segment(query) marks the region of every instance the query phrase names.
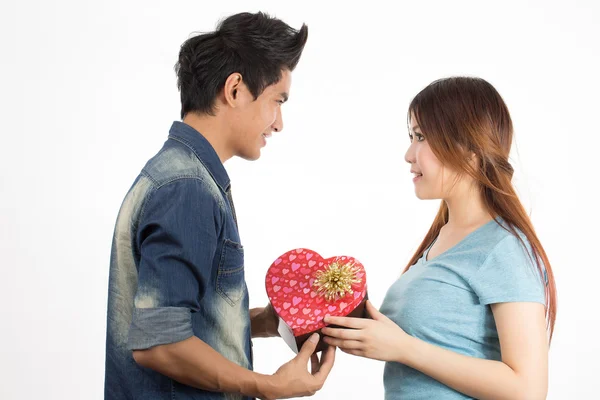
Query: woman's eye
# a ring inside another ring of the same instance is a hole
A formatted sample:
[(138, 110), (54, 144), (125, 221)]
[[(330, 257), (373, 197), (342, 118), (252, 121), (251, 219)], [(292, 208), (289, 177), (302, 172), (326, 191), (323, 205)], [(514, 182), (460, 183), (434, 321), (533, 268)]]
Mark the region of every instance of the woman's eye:
[(417, 138), (417, 141), (421, 142), (424, 141), (424, 136), (420, 134), (416, 133), (418, 134), (415, 134)]

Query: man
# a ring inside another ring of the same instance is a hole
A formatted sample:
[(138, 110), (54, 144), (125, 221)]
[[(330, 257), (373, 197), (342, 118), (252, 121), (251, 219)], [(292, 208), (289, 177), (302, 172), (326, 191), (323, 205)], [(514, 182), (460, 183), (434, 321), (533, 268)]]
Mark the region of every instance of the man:
[[(251, 337), (277, 336), (277, 324), (271, 307), (250, 310), (244, 274), (244, 254), (238, 232), (230, 181), (222, 163), (235, 156), (255, 161), (270, 135), (283, 129), (281, 106), (288, 99), (292, 72), (297, 65), (307, 39), (307, 26), (296, 31), (283, 22), (263, 14), (241, 13), (225, 19), (214, 32), (192, 37), (182, 45), (176, 69), (182, 105), (182, 122), (174, 122), (164, 147), (147, 163), (124, 199), (116, 224), (112, 247), (108, 307), (105, 391), (105, 399), (246, 399), (254, 397), (270, 399), (311, 395), (321, 388), (334, 362), (334, 348), (330, 349), (319, 359), (312, 355), (318, 336), (307, 342), (298, 355), (271, 376), (252, 372)], [(309, 358), (312, 362), (312, 373), (306, 371)]]

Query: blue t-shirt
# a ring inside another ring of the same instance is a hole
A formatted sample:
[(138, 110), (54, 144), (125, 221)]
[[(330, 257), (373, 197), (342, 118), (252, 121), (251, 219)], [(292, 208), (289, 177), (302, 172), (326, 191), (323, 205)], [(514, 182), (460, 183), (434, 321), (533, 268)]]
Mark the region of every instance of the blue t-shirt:
[[(545, 288), (536, 266), (529, 255), (531, 250), (526, 238), (520, 235), (527, 245), (527, 252), (517, 237), (492, 220), (467, 236), (458, 244), (435, 258), (427, 260), (427, 252), (389, 288), (380, 311), (398, 324), (403, 330), (412, 336), (449, 350), (469, 356), (493, 360), (501, 360), (499, 339), (490, 304), (506, 302), (534, 302), (545, 303)], [(385, 400), (468, 399), (469, 397), (412, 368), (396, 362), (387, 362), (384, 372)]]

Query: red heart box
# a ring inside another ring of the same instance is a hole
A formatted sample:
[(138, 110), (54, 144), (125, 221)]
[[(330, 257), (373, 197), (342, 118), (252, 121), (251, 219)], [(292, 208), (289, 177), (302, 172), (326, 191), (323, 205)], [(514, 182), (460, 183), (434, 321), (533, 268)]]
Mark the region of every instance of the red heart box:
[[(367, 296), (366, 275), (363, 265), (353, 257), (341, 256), (324, 259), (316, 252), (308, 249), (299, 248), (283, 254), (272, 263), (266, 275), (266, 290), (272, 306), (279, 318), (279, 334), (296, 353), (313, 332), (318, 332), (327, 325), (322, 321), (326, 315), (339, 316), (364, 317)], [(327, 346), (322, 340), (315, 351), (321, 351)]]

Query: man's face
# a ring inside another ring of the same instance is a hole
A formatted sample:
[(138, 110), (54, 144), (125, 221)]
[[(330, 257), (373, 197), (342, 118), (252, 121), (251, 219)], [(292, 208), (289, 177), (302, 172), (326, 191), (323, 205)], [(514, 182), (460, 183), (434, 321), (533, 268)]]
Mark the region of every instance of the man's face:
[(283, 69), (281, 79), (277, 83), (267, 87), (255, 101), (246, 85), (241, 85), (238, 93), (240, 106), (236, 110), (231, 121), (233, 130), (230, 145), (235, 155), (248, 160), (257, 160), (261, 154), (261, 150), (267, 143), (267, 139), (275, 132), (281, 132), (283, 128), (281, 105), (286, 102), (289, 96), (291, 81), (291, 72)]

